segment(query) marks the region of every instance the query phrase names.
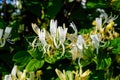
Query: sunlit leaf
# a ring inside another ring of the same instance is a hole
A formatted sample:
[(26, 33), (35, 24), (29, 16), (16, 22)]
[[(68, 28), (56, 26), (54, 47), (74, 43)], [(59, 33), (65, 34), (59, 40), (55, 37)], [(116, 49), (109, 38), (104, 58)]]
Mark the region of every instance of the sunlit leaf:
[(44, 64), (44, 60), (31, 59), (29, 63), (27, 64), (26, 69), (26, 70), (30, 72), (31, 71), (35, 71), (41, 68)]

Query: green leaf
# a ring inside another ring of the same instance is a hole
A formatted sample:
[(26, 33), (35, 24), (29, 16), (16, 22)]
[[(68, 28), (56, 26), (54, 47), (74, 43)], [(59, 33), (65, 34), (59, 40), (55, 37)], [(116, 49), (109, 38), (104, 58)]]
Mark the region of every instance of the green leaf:
[(30, 60), (30, 61), (26, 67), (26, 70), (29, 71), (36, 71), (36, 70), (41, 68), (44, 64), (44, 60), (41, 60), (34, 59)]
[(115, 54), (120, 54), (120, 47), (119, 47), (115, 49), (112, 49), (112, 53)]
[(101, 70), (109, 68), (112, 62), (112, 59), (107, 55), (99, 55), (97, 58), (97, 63), (96, 61), (97, 68), (96, 66), (97, 70)]
[(63, 5), (62, 0), (53, 0), (48, 6), (47, 10), (46, 10), (45, 14), (51, 18), (55, 17), (56, 15), (60, 10), (62, 6)]
[(32, 58), (29, 54), (28, 52), (24, 51), (20, 51), (16, 53), (13, 57), (13, 61), (14, 61), (16, 65), (21, 66), (21, 69), (23, 69), (28, 63)]
[(110, 45), (108, 46), (112, 47), (112, 53), (115, 54), (120, 54), (120, 45), (119, 47), (120, 43), (120, 38), (116, 38), (116, 39), (110, 41)]
[(111, 4), (112, 8), (116, 11), (120, 11), (120, 0), (113, 0)]
[(46, 54), (45, 59), (46, 62), (51, 64), (56, 62), (57, 58), (56, 60), (53, 56), (47, 56)]
[(41, 51), (37, 48), (33, 48), (29, 50), (28, 49), (29, 54), (34, 58), (40, 60), (41, 60), (43, 56), (43, 52)]

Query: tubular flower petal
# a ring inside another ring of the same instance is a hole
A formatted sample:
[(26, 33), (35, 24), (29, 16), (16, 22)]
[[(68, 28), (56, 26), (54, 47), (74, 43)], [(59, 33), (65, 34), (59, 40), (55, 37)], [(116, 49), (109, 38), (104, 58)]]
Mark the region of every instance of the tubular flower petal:
[(63, 52), (62, 56), (63, 55), (65, 51), (64, 42), (65, 41), (68, 28), (64, 28), (64, 30), (62, 27), (58, 27), (58, 30), (60, 43), (61, 45), (62, 43)]
[(36, 24), (32, 23), (32, 27), (34, 31), (37, 35), (40, 34), (40, 29)]
[[(6, 27), (4, 32), (4, 36), (3, 33), (3, 29), (0, 29), (0, 47), (3, 47), (5, 45), (6, 41), (9, 36), (12, 29), (11, 27)], [(3, 36), (3, 37), (2, 38), (2, 36)]]
[(65, 43), (63, 42), (65, 41), (68, 28), (64, 28), (64, 30), (62, 27), (58, 27), (59, 37), (61, 43)]
[(12, 78), (10, 74), (9, 75), (5, 75), (4, 80), (12, 80)]
[(101, 30), (102, 28), (102, 18), (96, 18), (96, 26), (98, 30)]
[(92, 42), (94, 46), (96, 48), (96, 52), (98, 55), (98, 49), (100, 41), (99, 35), (97, 34), (93, 34), (95, 35), (90, 35), (90, 36), (92, 40)]
[(96, 34), (92, 35), (90, 35), (91, 38), (95, 48), (98, 48), (99, 46), (99, 44), (100, 40), (98, 35)]
[(57, 20), (53, 21), (55, 20), (51, 20), (50, 23), (50, 32), (52, 36), (52, 37), (56, 37), (57, 31)]
[(11, 27), (6, 27), (4, 37), (6, 40), (10, 34), (10, 33), (12, 29)]
[(74, 34), (77, 35), (78, 32), (75, 24), (73, 22), (71, 23), (70, 24), (70, 25), (73, 29), (75, 32)]
[(11, 75), (13, 80), (17, 78), (16, 76), (17, 72), (17, 66), (15, 65), (12, 70), (11, 73)]
[(46, 54), (46, 47), (47, 43), (45, 39), (46, 35), (45, 29), (44, 29), (40, 31), (40, 33), (39, 35), (38, 33), (39, 39), (41, 42), (43, 46), (44, 51)]
[(57, 20), (53, 21), (55, 20), (51, 20), (50, 23), (50, 33), (53, 39), (54, 44), (56, 48), (58, 48), (57, 41)]
[(82, 47), (87, 48), (84, 38), (83, 39), (82, 35), (79, 35), (77, 40), (76, 44), (80, 50), (81, 50), (84, 48)]

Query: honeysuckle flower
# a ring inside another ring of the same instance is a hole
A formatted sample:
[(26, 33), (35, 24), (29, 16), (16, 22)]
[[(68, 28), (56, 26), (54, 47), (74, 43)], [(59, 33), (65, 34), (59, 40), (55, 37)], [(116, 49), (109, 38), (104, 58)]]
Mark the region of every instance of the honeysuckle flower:
[(93, 44), (96, 49), (96, 53), (98, 54), (98, 50), (99, 44), (101, 40), (100, 39), (100, 35), (96, 34), (92, 35), (90, 35), (90, 36), (92, 40), (92, 42)]
[(103, 9), (99, 9), (97, 10), (101, 13), (100, 17), (104, 19), (103, 25), (106, 23), (110, 23), (110, 22), (115, 20), (119, 17), (114, 15), (114, 17), (112, 17), (112, 13), (109, 18), (108, 15)]
[(17, 71), (17, 66), (15, 65), (12, 70), (11, 73), (12, 79), (14, 80), (18, 77), (16, 77)]
[(9, 36), (12, 29), (11, 27), (6, 27), (5, 30), (4, 37), (6, 40)]
[(4, 32), (4, 36), (3, 33), (3, 29), (0, 29), (0, 47), (3, 47), (5, 45), (6, 41), (9, 36), (12, 29), (11, 27), (6, 27)]
[(97, 30), (101, 30), (102, 28), (102, 18), (96, 18), (96, 26)]
[(32, 28), (37, 35), (41, 34), (40, 33), (40, 29), (36, 24), (32, 23), (31, 26), (32, 24)]
[(41, 80), (41, 75), (43, 74), (42, 70), (38, 70), (36, 73), (37, 80)]
[(61, 71), (57, 69), (55, 69), (56, 74), (57, 74), (60, 79), (61, 80), (66, 80), (66, 77), (65, 70), (63, 70), (63, 74)]
[(58, 27), (58, 30), (60, 43), (62, 46), (63, 50), (63, 54), (61, 55), (63, 55), (65, 51), (64, 42), (66, 40), (66, 36), (68, 28), (66, 28)]
[(45, 39), (46, 34), (44, 33), (46, 33), (44, 28), (43, 30), (41, 30), (39, 35), (39, 39), (41, 42), (43, 46), (44, 51), (46, 54), (46, 47), (47, 43)]
[(72, 47), (70, 51), (70, 52), (72, 55), (72, 59), (73, 61), (77, 59), (75, 58), (82, 57), (82, 55), (79, 50), (77, 46), (76, 45), (72, 45)]
[(5, 39), (2, 38), (3, 34), (3, 29), (0, 29), (0, 47), (3, 47), (5, 44)]
[(73, 22), (71, 23), (70, 24), (70, 25), (73, 29), (75, 32), (74, 34), (77, 35), (78, 32), (75, 24)]
[(82, 0), (81, 3), (84, 9), (85, 7), (86, 9), (86, 0)]
[(91, 72), (88, 68), (84, 73), (83, 71), (81, 65), (79, 71), (77, 70), (78, 71), (73, 71), (73, 72), (75, 75), (75, 80), (87, 80), (88, 77)]
[(52, 37), (56, 37), (57, 35), (57, 20), (53, 21), (55, 20), (51, 20), (50, 23), (50, 32), (52, 36)]
[(84, 38), (83, 39), (82, 35), (78, 35), (78, 38), (76, 44), (81, 51), (83, 48), (87, 48)]
[(7, 75), (5, 75), (4, 80), (12, 80), (11, 74)]
[(21, 76), (20, 80), (26, 80), (26, 72), (28, 71), (24, 70)]
[(78, 33), (77, 29), (74, 23), (72, 23), (74, 22), (70, 23), (70, 25), (74, 31), (74, 34), (69, 34), (68, 32), (67, 37), (67, 39), (71, 41), (72, 45), (74, 42), (75, 44), (78, 36), (77, 33)]
[[(32, 27), (34, 31), (38, 36), (40, 41), (41, 41), (42, 45), (43, 45), (44, 53), (46, 53), (46, 47), (47, 43), (45, 39), (46, 37), (46, 30), (43, 28), (41, 31), (40, 29), (37, 25), (32, 23)], [(32, 44), (33, 48), (34, 46), (34, 45), (36, 41), (36, 40), (35, 38)]]
[(30, 80), (34, 80), (35, 78), (35, 73), (33, 72), (28, 73), (30, 74)]
[(57, 31), (57, 20), (53, 21), (55, 20), (51, 20), (50, 23), (50, 33), (53, 39), (54, 44), (56, 48), (58, 48), (57, 39), (58, 38), (57, 35), (58, 34)]
[(84, 38), (83, 39), (82, 35), (78, 35), (78, 37), (76, 43), (75, 42), (72, 46), (72, 48), (70, 52), (72, 53), (72, 57), (74, 61), (76, 58), (79, 58), (78, 64), (79, 62), (80, 64), (80, 57), (81, 59), (83, 55), (83, 48), (87, 49), (87, 48)]
[(61, 43), (63, 44), (66, 38), (66, 36), (68, 28), (66, 28), (58, 27), (59, 38)]
[(46, 33), (45, 29), (42, 29), (40, 32), (40, 34), (38, 34), (39, 40), (40, 40), (42, 44), (47, 44), (46, 39), (45, 41)]
[(19, 70), (17, 70), (17, 75), (18, 79), (20, 79), (23, 73)]

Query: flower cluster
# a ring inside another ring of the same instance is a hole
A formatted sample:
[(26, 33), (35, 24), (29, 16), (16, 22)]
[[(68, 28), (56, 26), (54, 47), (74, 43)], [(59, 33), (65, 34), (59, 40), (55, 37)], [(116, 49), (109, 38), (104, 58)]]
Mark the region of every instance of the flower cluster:
[[(38, 35), (39, 41), (41, 41), (42, 46), (43, 44), (44, 53), (48, 53), (46, 54), (50, 55), (50, 48), (55, 49), (61, 48), (59, 47), (62, 46), (63, 51), (62, 55), (64, 55), (65, 50), (64, 43), (66, 39), (66, 36), (68, 28), (65, 28), (64, 26), (64, 28), (60, 26), (58, 28), (57, 25), (57, 21), (51, 20), (50, 25), (50, 32), (46, 31), (44, 28), (40, 30), (40, 29), (36, 24), (32, 24), (32, 27), (36, 34)], [(36, 41), (33, 41), (32, 45), (33, 43), (33, 48), (35, 46), (34, 42)]]
[(84, 72), (83, 71), (81, 66), (78, 72), (78, 70), (76, 71), (65, 71), (64, 69), (62, 73), (59, 69), (55, 69), (55, 70), (57, 74), (60, 79), (61, 80), (87, 80), (89, 75), (91, 72), (89, 69)]
[(25, 70), (23, 70), (23, 72), (20, 71), (16, 65), (15, 65), (12, 70), (11, 73), (12, 74), (6, 75), (4, 76), (4, 80), (35, 80), (33, 79), (39, 80), (42, 74), (42, 72), (43, 71), (39, 70), (35, 73), (36, 72), (28, 72)]
[[(35, 32), (38, 36), (38, 38), (41, 43), (43, 47), (44, 53), (47, 53), (50, 57), (52, 50), (53, 52), (56, 48), (56, 50), (61, 49), (62, 46), (62, 52), (61, 56), (63, 56), (67, 48), (69, 48), (69, 52), (70, 52), (72, 56), (72, 60), (76, 60), (78, 58), (82, 58), (83, 56), (83, 54), (84, 50), (88, 49), (88, 46), (92, 46), (91, 49), (96, 49), (96, 53), (98, 54), (98, 49), (100, 45), (100, 43), (105, 43), (106, 40), (115, 38), (119, 36), (120, 35), (116, 32), (115, 31), (113, 26), (115, 25), (114, 21), (117, 17), (113, 16), (115, 17), (110, 16), (109, 18), (108, 16), (103, 10), (99, 10), (101, 13), (100, 17), (96, 18), (93, 22), (92, 24), (95, 26), (93, 30), (89, 33), (85, 34), (78, 34), (77, 28), (76, 27), (74, 23), (70, 23), (70, 26), (73, 28), (74, 32), (73, 34), (67, 33), (68, 29), (69, 28), (65, 28), (65, 26), (61, 27), (62, 26), (57, 26), (57, 21), (51, 20), (50, 23), (50, 32), (49, 32), (43, 28), (43, 29), (40, 30), (40, 29), (37, 25), (32, 23), (32, 27)], [(32, 44), (33, 47), (38, 46), (38, 43), (36, 46), (35, 43), (37, 40), (37, 38), (36, 37)], [(67, 44), (68, 43), (70, 44)]]

